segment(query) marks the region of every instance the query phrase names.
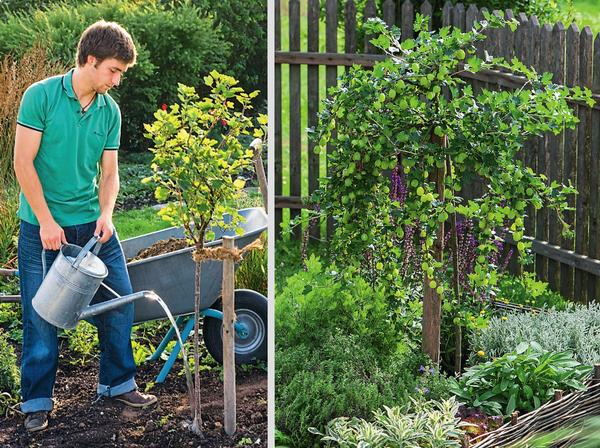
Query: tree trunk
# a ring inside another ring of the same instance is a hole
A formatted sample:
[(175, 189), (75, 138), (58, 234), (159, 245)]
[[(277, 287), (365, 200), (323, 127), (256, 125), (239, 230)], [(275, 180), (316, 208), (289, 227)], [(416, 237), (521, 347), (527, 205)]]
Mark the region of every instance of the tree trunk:
[(194, 316), (195, 321), (194, 324), (194, 395), (193, 418), (192, 424), (190, 429), (194, 433), (200, 435), (202, 431), (200, 383), (199, 356), (200, 344), (199, 340), (200, 298), (201, 262), (196, 262), (195, 267), (195, 293)]
[[(424, 274), (424, 287), (422, 328), (423, 338), (423, 350), (432, 360), (437, 365), (439, 365), (440, 359), (440, 341), (441, 319), (441, 301), (440, 296), (435, 289), (430, 288), (427, 274)], [(430, 180), (436, 183), (436, 191), (442, 201), (444, 197), (444, 188), (445, 168), (435, 168), (430, 175)], [(442, 246), (444, 235), (444, 223), (440, 223), (436, 232), (436, 239), (434, 243), (434, 259), (441, 262), (443, 253)], [(440, 138), (432, 134), (431, 141), (443, 147), (447, 147), (447, 141), (446, 137)]]

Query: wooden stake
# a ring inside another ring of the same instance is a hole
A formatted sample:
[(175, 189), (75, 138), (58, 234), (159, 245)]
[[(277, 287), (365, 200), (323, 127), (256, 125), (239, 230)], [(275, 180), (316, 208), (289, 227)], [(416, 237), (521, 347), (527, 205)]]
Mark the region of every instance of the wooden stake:
[(250, 145), (254, 152), (253, 160), (256, 174), (258, 179), (260, 190), (263, 197), (263, 202), (265, 210), (268, 215), (268, 200), (267, 191), (268, 193), (267, 180), (261, 155), (262, 149), (262, 145), (263, 143), (261, 139), (255, 139)]
[[(234, 261), (226, 258), (223, 262), (223, 282), (222, 287), (223, 321), (222, 335), (223, 345), (223, 366), (224, 388), (224, 426), (225, 432), (229, 435), (235, 434), (236, 428), (236, 401), (235, 378), (234, 321), (235, 321), (234, 304)], [(234, 237), (223, 237), (223, 247), (231, 250), (234, 246)]]

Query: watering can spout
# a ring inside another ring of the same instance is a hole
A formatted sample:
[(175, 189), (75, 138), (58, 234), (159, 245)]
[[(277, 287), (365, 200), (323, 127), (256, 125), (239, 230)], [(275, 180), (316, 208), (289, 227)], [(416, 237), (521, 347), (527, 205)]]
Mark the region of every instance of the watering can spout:
[(110, 300), (86, 307), (79, 315), (79, 321), (114, 309), (118, 307), (129, 303), (141, 298), (156, 300), (160, 297), (152, 291), (140, 291), (128, 295), (115, 298)]

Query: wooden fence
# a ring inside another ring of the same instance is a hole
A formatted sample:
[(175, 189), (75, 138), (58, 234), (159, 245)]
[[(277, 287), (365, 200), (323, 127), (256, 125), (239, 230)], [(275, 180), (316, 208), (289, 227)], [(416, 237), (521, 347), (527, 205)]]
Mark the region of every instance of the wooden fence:
[[(526, 233), (533, 242), (535, 257), (534, 269), (539, 278), (549, 282), (551, 287), (565, 296), (584, 303), (594, 299), (600, 294), (600, 219), (600, 35), (595, 38), (588, 26), (581, 30), (574, 23), (567, 27), (561, 23), (540, 25), (536, 17), (518, 13), (516, 18), (520, 25), (514, 33), (508, 28), (487, 31), (488, 39), (480, 42), (477, 51), (480, 56), (486, 51), (495, 56), (516, 57), (539, 72), (552, 72), (556, 82), (572, 86), (578, 85), (590, 88), (596, 101), (594, 107), (573, 103), (572, 107), (580, 120), (578, 127), (556, 136), (550, 135), (529, 141), (521, 155), (523, 162), (550, 179), (565, 183), (570, 179), (579, 192), (571, 205), (576, 209), (567, 216), (577, 235), (572, 241), (562, 238), (560, 224), (552, 212), (528, 210)], [(367, 38), (358, 42), (357, 13), (354, 1), (325, 0), (324, 20), (318, 0), (306, 0), (306, 16), (301, 16), (300, 0), (275, 0), (275, 217), (277, 230), (282, 220), (284, 209), (289, 209), (292, 218), (300, 213), (302, 199), (317, 188), (321, 159), (313, 151), (314, 143), (302, 144), (301, 113), (301, 97), (307, 98), (308, 127), (316, 126), (319, 103), (323, 98), (319, 93), (319, 67), (325, 66), (325, 87), (337, 85), (338, 67), (356, 64), (371, 66), (383, 56), (375, 54)], [(396, 24), (402, 31), (402, 39), (413, 37), (412, 24), (416, 12), (432, 15), (431, 5), (426, 1), (417, 8), (409, 1), (384, 0), (382, 11), (376, 11), (374, 0), (367, 0), (362, 16), (364, 20), (379, 15), (387, 24)], [(475, 74), (463, 74), (477, 91), (483, 89), (514, 89), (523, 86), (523, 78), (502, 71), (486, 70)], [(474, 22), (483, 18), (483, 11), (474, 6), (445, 3), (442, 12), (442, 24), (456, 26), (463, 30), (470, 29)], [(289, 97), (289, 108), (285, 115), (289, 137), (284, 145), (282, 131), (282, 93)], [(289, 48), (281, 49), (282, 11), (287, 11), (289, 40)], [(284, 154), (289, 162), (286, 179), (289, 185), (289, 195), (282, 196)], [(288, 91), (282, 92), (282, 65), (289, 65)], [(305, 48), (301, 48), (301, 20), (306, 22), (307, 41)], [(466, 187), (465, 196), (481, 193), (481, 184)], [(301, 65), (307, 65), (306, 89), (301, 84)], [(310, 231), (313, 238), (325, 238), (316, 226)], [(302, 178), (308, 178), (308, 191), (302, 191)], [(320, 33), (319, 24), (323, 19), (325, 34)], [(506, 10), (505, 17), (514, 17), (512, 11)], [(343, 47), (337, 37), (343, 33)], [(309, 162), (302, 164), (303, 157)]]

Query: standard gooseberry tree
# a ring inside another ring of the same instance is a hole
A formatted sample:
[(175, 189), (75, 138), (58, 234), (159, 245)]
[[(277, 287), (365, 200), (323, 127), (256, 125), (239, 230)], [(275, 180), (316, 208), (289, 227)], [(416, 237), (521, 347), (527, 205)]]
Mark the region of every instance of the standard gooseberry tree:
[[(449, 310), (457, 306), (463, 294), (459, 287), (457, 221), (466, 220), (476, 228), (477, 236), (472, 271), (468, 273), (469, 285), (484, 296), (492, 294), (497, 282), (497, 262), (501, 229), (511, 231), (522, 261), (530, 246), (523, 238), (525, 210), (530, 205), (537, 209), (545, 206), (555, 211), (566, 236), (572, 233), (562, 214), (568, 209), (567, 198), (576, 192), (571, 186), (551, 182), (519, 161), (517, 154), (529, 138), (574, 127), (577, 121), (566, 101), (582, 101), (593, 105), (590, 91), (553, 84), (551, 74), (540, 75), (517, 60), (508, 61), (486, 54), (484, 59), (475, 56), (475, 42), (485, 38), (484, 31), (491, 27), (516, 26), (516, 21), (490, 15), (467, 32), (448, 27), (429, 32), (427, 18), (418, 14), (414, 27), (416, 38), (402, 41), (397, 27), (390, 29), (378, 18), (368, 22), (368, 32), (379, 37), (371, 41), (388, 56), (371, 69), (353, 67), (329, 93), (313, 136), (318, 141), (317, 152), (328, 150), (328, 174), (312, 198), (319, 206), (319, 214), (334, 217), (333, 252), (345, 260), (351, 260), (374, 281), (382, 278), (392, 285), (397, 277), (423, 290), (423, 349), (435, 362), (439, 362), (441, 303)], [(462, 73), (499, 68), (523, 76), (523, 86), (513, 91), (483, 89), (477, 93), (458, 75)], [(481, 197), (466, 199), (460, 195), (462, 184), (480, 178), (485, 191)], [(408, 252), (418, 261), (413, 272), (401, 265)]]
[[(253, 108), (251, 102), (260, 92), (245, 93), (233, 77), (213, 71), (203, 80), (210, 93), (204, 98), (200, 98), (193, 87), (179, 84), (178, 95), (181, 104), (174, 104), (155, 113), (155, 122), (145, 125), (146, 136), (154, 141), (151, 150), (154, 155), (152, 167), (154, 174), (145, 180), (156, 182), (155, 197), (167, 205), (158, 212), (162, 217), (174, 225), (184, 227), (186, 236), (194, 247), (195, 273), (194, 378), (191, 405), (193, 419), (191, 429), (195, 433), (201, 433), (199, 362), (200, 281), (204, 242), (215, 238), (211, 226), (234, 229), (238, 233), (244, 233), (239, 224), (243, 218), (237, 212), (235, 204), (245, 185), (242, 174), (252, 166), (253, 150), (242, 142), (244, 136), (263, 138), (263, 131), (260, 124), (256, 125), (249, 113)], [(265, 115), (259, 117), (260, 123), (265, 122)], [(230, 220), (224, 221), (224, 215), (230, 215)]]

